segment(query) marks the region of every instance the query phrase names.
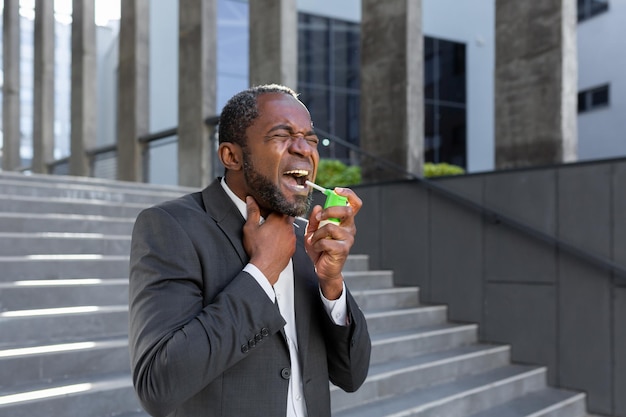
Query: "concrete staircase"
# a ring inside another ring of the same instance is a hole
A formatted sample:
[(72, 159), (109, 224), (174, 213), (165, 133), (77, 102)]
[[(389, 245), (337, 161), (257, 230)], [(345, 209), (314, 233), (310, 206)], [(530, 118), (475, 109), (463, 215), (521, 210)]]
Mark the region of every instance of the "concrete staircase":
[[(142, 208), (190, 191), (179, 188), (64, 177), (34, 176), (0, 173), (0, 417), (29, 417), (44, 416), (65, 417), (144, 416), (134, 395), (130, 376), (127, 342), (127, 276), (130, 233), (135, 216)], [(584, 394), (546, 387), (546, 368), (511, 364), (509, 347), (480, 344), (477, 340), (477, 325), (448, 323), (446, 307), (420, 305), (418, 287), (393, 287), (392, 271), (369, 271), (367, 256), (355, 255), (350, 258), (346, 274), (348, 284), (366, 314), (373, 344), (371, 370), (364, 385), (357, 393), (347, 394), (331, 386), (333, 416), (338, 417), (398, 416), (495, 417), (533, 416), (586, 417)]]

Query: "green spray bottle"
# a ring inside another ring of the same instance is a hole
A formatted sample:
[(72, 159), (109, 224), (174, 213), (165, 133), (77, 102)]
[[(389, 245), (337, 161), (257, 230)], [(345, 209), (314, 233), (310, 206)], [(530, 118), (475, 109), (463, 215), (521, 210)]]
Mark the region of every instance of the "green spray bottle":
[[(326, 195), (326, 199), (323, 208), (325, 209), (332, 206), (344, 206), (348, 205), (347, 197), (339, 195), (332, 190), (324, 188), (312, 182), (307, 180), (306, 184), (319, 191)], [(330, 218), (321, 222), (320, 223), (319, 227), (321, 227), (328, 223), (340, 224), (340, 219), (336, 218)]]

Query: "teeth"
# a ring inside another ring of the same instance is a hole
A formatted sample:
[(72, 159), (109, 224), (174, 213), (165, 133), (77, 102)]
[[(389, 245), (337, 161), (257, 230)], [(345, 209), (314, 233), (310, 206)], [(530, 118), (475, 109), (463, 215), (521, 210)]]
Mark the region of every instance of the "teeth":
[(306, 170), (290, 170), (292, 171), (288, 171), (284, 172), (284, 175), (291, 175), (301, 177), (308, 176), (309, 172)]

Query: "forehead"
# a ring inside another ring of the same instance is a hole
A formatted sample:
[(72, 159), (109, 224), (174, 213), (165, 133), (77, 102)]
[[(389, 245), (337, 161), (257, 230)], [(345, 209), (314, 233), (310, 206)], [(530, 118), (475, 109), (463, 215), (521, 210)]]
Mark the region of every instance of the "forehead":
[(300, 128), (311, 128), (312, 124), (309, 112), (302, 102), (289, 95), (281, 93), (268, 93), (260, 95), (257, 99), (257, 104), (259, 115), (253, 124), (259, 127), (271, 127), (276, 124), (285, 124)]

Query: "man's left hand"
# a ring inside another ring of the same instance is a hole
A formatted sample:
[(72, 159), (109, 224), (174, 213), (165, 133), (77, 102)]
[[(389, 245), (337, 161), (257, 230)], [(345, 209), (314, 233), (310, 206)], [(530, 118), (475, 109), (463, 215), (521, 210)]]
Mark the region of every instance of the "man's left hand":
[[(331, 301), (340, 297), (343, 287), (343, 279), (342, 270), (354, 241), (356, 230), (354, 218), (362, 206), (362, 201), (352, 190), (345, 188), (334, 188), (337, 194), (347, 197), (349, 205), (324, 208), (318, 205), (313, 208), (311, 212), (305, 236), (305, 248), (315, 266), (320, 282), (320, 287), (324, 296)], [(340, 220), (340, 224), (329, 223), (319, 228), (320, 222), (329, 218), (336, 218)]]

